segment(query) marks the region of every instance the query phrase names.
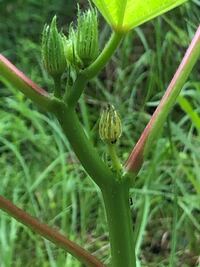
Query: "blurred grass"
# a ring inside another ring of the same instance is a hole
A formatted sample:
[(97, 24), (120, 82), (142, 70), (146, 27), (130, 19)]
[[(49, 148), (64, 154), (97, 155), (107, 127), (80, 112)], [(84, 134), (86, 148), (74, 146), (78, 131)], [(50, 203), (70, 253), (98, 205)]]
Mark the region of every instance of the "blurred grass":
[[(1, 183), (0, 193), (41, 220), (61, 229), (70, 238), (83, 246), (105, 262), (109, 262), (109, 247), (107, 243), (107, 229), (101, 196), (96, 186), (86, 175), (73, 153), (55, 118), (36, 107), (20, 93), (2, 84), (0, 88), (0, 174)], [(186, 83), (175, 107), (151, 155), (139, 175), (131, 192), (133, 221), (139, 220), (137, 236), (137, 252), (141, 260), (141, 266), (199, 266), (198, 262), (200, 242), (200, 95), (200, 69), (198, 64), (190, 76), (190, 80)], [(120, 142), (119, 153), (124, 162), (152, 114), (178, 65), (200, 21), (200, 1), (190, 1), (189, 3), (129, 33), (116, 54), (103, 72), (89, 84), (78, 108), (84, 126), (102, 156), (106, 149), (99, 139), (96, 125), (101, 107), (104, 102), (112, 102), (117, 108), (123, 121), (123, 135)], [(40, 43), (42, 27), (56, 13), (65, 34), (69, 23), (73, 19), (76, 5), (73, 1), (0, 0), (0, 51), (11, 60), (31, 78), (45, 88), (52, 88), (52, 82), (42, 68), (40, 58)], [(42, 239), (0, 211), (0, 267), (42, 266), (61, 267), (59, 266), (76, 267), (81, 266), (76, 260), (48, 242)], [(101, 38), (102, 45), (107, 39), (110, 31), (101, 20), (102, 33)]]

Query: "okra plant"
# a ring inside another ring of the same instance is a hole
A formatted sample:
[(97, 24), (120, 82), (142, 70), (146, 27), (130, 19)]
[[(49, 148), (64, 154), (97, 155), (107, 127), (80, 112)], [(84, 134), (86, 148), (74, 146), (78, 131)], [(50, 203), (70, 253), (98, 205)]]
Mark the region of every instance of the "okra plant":
[[(107, 149), (107, 159), (103, 159), (86, 134), (82, 125), (77, 116), (76, 109), (80, 98), (88, 82), (99, 74), (108, 62), (128, 32), (141, 24), (178, 6), (187, 1), (182, 0), (92, 0), (87, 11), (83, 11), (78, 8), (77, 21), (70, 24), (67, 36), (58, 30), (56, 15), (50, 24), (45, 26), (42, 34), (41, 57), (44, 68), (54, 81), (54, 92), (50, 93), (41, 88), (27, 77), (2, 55), (0, 55), (0, 79), (9, 83), (38, 105), (47, 111), (53, 113), (57, 119), (78, 159), (87, 173), (98, 186), (103, 196), (109, 232), (109, 238), (111, 250), (111, 267), (136, 267), (139, 263), (138, 256), (135, 252), (135, 246), (137, 239), (137, 226), (132, 224), (129, 200), (129, 191), (134, 185), (134, 180), (141, 168), (153, 145), (156, 141), (159, 133), (182, 88), (200, 55), (200, 26), (198, 29), (184, 57), (163, 97), (149, 122), (125, 163), (121, 162), (118, 157), (116, 148), (122, 132), (120, 116), (111, 102), (103, 107), (99, 121), (99, 134)], [(57, 231), (20, 209), (0, 195), (0, 208), (34, 231), (70, 253), (86, 266), (105, 266), (102, 262), (78, 245), (68, 239)], [(102, 50), (99, 45), (98, 11), (102, 14), (112, 31), (110, 38)], [(68, 81), (64, 84), (65, 79), (61, 78), (65, 72)]]

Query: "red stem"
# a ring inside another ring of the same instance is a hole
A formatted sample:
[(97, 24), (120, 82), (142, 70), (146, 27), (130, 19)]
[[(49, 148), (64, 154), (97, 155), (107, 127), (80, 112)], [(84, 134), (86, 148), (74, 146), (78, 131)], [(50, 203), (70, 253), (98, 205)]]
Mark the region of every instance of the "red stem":
[(26, 84), (35, 91), (41, 95), (46, 96), (50, 95), (48, 93), (48, 92), (43, 89), (36, 84), (30, 79), (21, 71), (16, 67), (5, 57), (1, 54), (0, 55), (0, 61), (7, 66), (7, 68), (17, 76)]
[(40, 222), (35, 218), (28, 214), (24, 211), (13, 204), (13, 203), (1, 196), (0, 197), (0, 208), (20, 222), (50, 241), (57, 245), (58, 247), (62, 248), (71, 254), (89, 267), (105, 267), (101, 262), (84, 249), (75, 243), (69, 240), (63, 235), (58, 232), (47, 225)]
[(193, 51), (196, 46), (196, 45), (200, 43), (200, 26), (199, 26), (193, 39), (184, 57), (175, 74), (164, 95), (146, 127), (140, 137), (137, 143), (133, 149), (125, 165), (126, 170), (130, 172), (130, 171), (135, 173), (137, 174), (141, 167), (143, 163), (144, 159), (144, 149), (145, 145), (157, 118), (162, 109), (169, 97), (172, 93), (176, 85), (179, 78), (182, 74), (184, 70), (184, 69), (188, 62)]

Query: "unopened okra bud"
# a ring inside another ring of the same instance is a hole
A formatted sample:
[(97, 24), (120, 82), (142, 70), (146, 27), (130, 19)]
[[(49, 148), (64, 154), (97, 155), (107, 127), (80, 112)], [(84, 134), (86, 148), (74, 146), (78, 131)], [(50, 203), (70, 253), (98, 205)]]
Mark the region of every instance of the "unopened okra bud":
[(57, 28), (56, 21), (56, 17), (55, 15), (50, 25), (45, 25), (42, 36), (42, 60), (44, 67), (49, 74), (50, 75), (54, 78), (59, 77), (62, 75), (65, 70), (66, 66), (66, 61), (64, 51), (64, 46), (63, 37), (61, 33), (59, 33)]
[(86, 67), (94, 61), (98, 55), (99, 51), (98, 36), (98, 24), (97, 13), (95, 9), (91, 8), (82, 14), (79, 10), (78, 15), (77, 36), (76, 44), (77, 54), (80, 59), (82, 63), (82, 68)]
[(65, 36), (64, 41), (65, 56), (68, 63), (70, 65), (77, 69), (81, 68), (82, 63), (78, 56), (76, 46), (77, 48), (77, 34), (72, 25), (71, 25), (69, 29), (68, 39)]
[(122, 130), (121, 121), (119, 116), (113, 105), (111, 105), (109, 104), (102, 112), (99, 124), (99, 134), (101, 139), (105, 142), (109, 144), (115, 144), (120, 137), (122, 132)]

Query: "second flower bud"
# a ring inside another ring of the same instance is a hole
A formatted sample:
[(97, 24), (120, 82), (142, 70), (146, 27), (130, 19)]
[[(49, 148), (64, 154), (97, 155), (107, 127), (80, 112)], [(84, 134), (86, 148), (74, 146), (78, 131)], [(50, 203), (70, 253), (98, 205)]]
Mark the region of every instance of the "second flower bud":
[(99, 52), (98, 35), (98, 22), (96, 10), (91, 8), (82, 14), (79, 9), (78, 12), (77, 27), (75, 28), (71, 25), (69, 32), (68, 38), (66, 38), (65, 45), (65, 54), (68, 62), (74, 67), (78, 69), (82, 69), (88, 67), (97, 57)]
[(120, 137), (122, 132), (122, 130), (121, 121), (119, 116), (113, 105), (108, 104), (106, 108), (102, 112), (99, 124), (99, 134), (101, 139), (108, 144), (115, 144)]

